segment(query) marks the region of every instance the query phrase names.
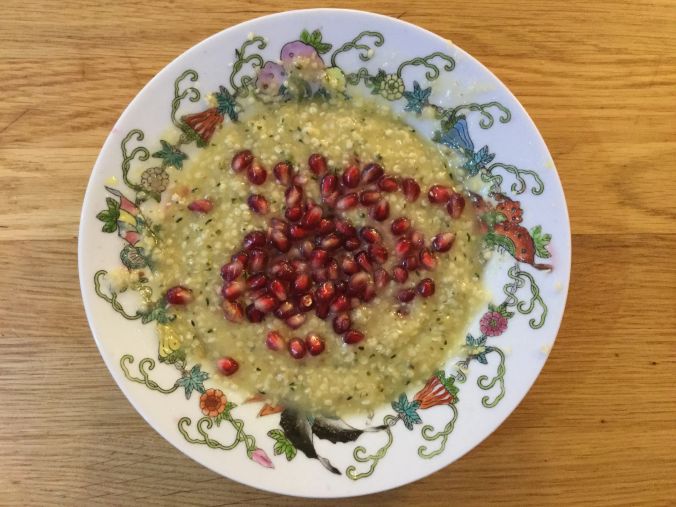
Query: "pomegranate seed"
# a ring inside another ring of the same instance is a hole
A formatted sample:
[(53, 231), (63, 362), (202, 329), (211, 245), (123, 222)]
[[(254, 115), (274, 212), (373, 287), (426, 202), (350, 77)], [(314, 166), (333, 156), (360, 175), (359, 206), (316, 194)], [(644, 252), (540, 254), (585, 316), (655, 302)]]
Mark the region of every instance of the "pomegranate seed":
[(235, 280), (222, 287), (221, 293), (223, 298), (229, 301), (234, 301), (240, 297), (243, 294), (245, 287), (243, 282)]
[(283, 253), (285, 253), (289, 251), (291, 247), (291, 243), (289, 239), (284, 232), (277, 230), (273, 230), (271, 234), (270, 242), (276, 249)]
[(266, 334), (266, 338), (265, 343), (269, 349), (274, 351), (278, 351), (284, 348), (285, 343), (283, 337), (279, 332), (275, 330), (271, 330)]
[(312, 285), (312, 281), (308, 275), (304, 273), (300, 273), (295, 277), (293, 284), (293, 290), (297, 293), (304, 293), (308, 291)]
[(267, 263), (267, 255), (264, 250), (258, 249), (252, 249), (250, 252), (248, 266), (248, 272), (250, 273), (263, 272)]
[(279, 260), (272, 265), (270, 269), (270, 274), (274, 277), (284, 280), (288, 281), (293, 279), (295, 275), (295, 269), (291, 263), (285, 260)]
[(341, 194), (337, 191), (325, 196), (322, 196), (322, 202), (328, 206), (329, 207), (334, 208)]
[(390, 210), (388, 201), (384, 200), (380, 200), (380, 201), (370, 208), (370, 215), (373, 219), (378, 221), (382, 221), (386, 220), (389, 216)]
[(335, 225), (333, 221), (328, 219), (322, 218), (317, 226), (317, 230), (320, 235), (325, 235), (330, 233), (335, 230)]
[(396, 241), (394, 251), (395, 249), (395, 254), (399, 257), (404, 257), (410, 253), (412, 246), (410, 241), (403, 237), (401, 237)]
[(373, 272), (373, 266), (367, 252), (362, 250), (355, 255), (355, 259), (362, 270), (370, 273)]
[(435, 251), (440, 252), (446, 252), (452, 248), (455, 238), (455, 234), (451, 232), (445, 232), (437, 235), (432, 239), (432, 247)]
[(221, 274), (222, 278), (226, 281), (231, 281), (237, 279), (242, 273), (244, 268), (243, 263), (238, 260), (236, 260), (229, 263), (225, 264), (221, 267)]
[(261, 322), (264, 318), (264, 313), (256, 309), (254, 304), (252, 303), (246, 306), (245, 312), (248, 320), (253, 323), (257, 323)]
[(323, 267), (327, 265), (328, 259), (328, 252), (323, 249), (318, 248), (313, 250), (310, 256), (310, 264), (314, 269), (318, 269)]
[(285, 191), (285, 202), (287, 207), (289, 208), (297, 206), (301, 203), (303, 196), (303, 190), (301, 186), (295, 184), (288, 187)]
[(419, 256), (421, 265), (428, 270), (432, 270), (436, 268), (437, 264), (437, 260), (433, 253), (427, 248), (423, 248), (420, 252)]
[(350, 276), (348, 284), (349, 290), (354, 294), (358, 294), (362, 292), (370, 280), (369, 274), (364, 272), (360, 272)]
[(292, 184), (296, 185), (303, 186), (307, 183), (308, 179), (307, 177), (301, 174), (297, 174), (293, 176), (292, 180)]
[(257, 194), (252, 194), (247, 198), (247, 203), (250, 209), (254, 212), (263, 215), (267, 214), (269, 210), (269, 206), (267, 201), (263, 195)]
[(340, 218), (335, 220), (335, 227), (337, 232), (343, 236), (347, 238), (351, 237), (356, 236), (357, 232), (356, 228), (354, 226), (350, 221), (345, 219)]
[(183, 305), (187, 304), (191, 302), (193, 298), (191, 290), (185, 287), (181, 286), (174, 286), (167, 290), (166, 295), (166, 299), (169, 304), (176, 305)]
[(388, 176), (382, 176), (378, 181), (378, 186), (382, 191), (390, 193), (398, 190), (399, 186), (397, 181), (394, 177)]
[(280, 301), (285, 301), (287, 298), (287, 292), (285, 287), (281, 280), (273, 279), (268, 284), (268, 288), (271, 293)]
[(254, 157), (250, 150), (244, 150), (235, 154), (231, 162), (231, 167), (234, 172), (238, 173), (248, 169), (251, 165), (253, 161)]
[(465, 199), (460, 193), (454, 192), (450, 197), (446, 207), (448, 213), (451, 217), (455, 219), (459, 218), (462, 214), (465, 206)]
[(352, 256), (348, 254), (343, 257), (341, 261), (341, 268), (344, 273), (348, 275), (351, 275), (359, 271), (359, 265)]
[(333, 318), (332, 324), (334, 331), (338, 334), (342, 334), (346, 332), (351, 326), (351, 319), (348, 313), (340, 313)]
[(420, 194), (421, 190), (419, 185), (414, 179), (410, 178), (405, 178), (401, 184), (405, 199), (410, 202), (413, 202), (417, 200)]
[(368, 243), (374, 244), (375, 243), (382, 243), (382, 237), (376, 228), (365, 226), (360, 229), (359, 233), (362, 239)]
[(394, 267), (392, 272), (392, 276), (395, 281), (399, 283), (405, 283), (408, 278), (408, 272), (404, 267), (400, 266), (395, 266), (397, 267)]
[(400, 301), (405, 303), (413, 300), (416, 294), (415, 290), (413, 288), (410, 288), (406, 289), (401, 289), (397, 294), (397, 299)]
[(271, 295), (266, 293), (254, 299), (255, 308), (264, 313), (269, 313), (275, 309), (278, 305), (278, 301)]
[(329, 302), (334, 297), (335, 293), (335, 284), (331, 281), (325, 281), (318, 286), (315, 292), (315, 297), (318, 302)]
[(381, 192), (374, 190), (365, 190), (359, 193), (359, 200), (362, 205), (367, 206), (373, 205), (379, 201), (381, 197)]
[(335, 283), (336, 289), (336, 293), (339, 294), (343, 294), (347, 292), (348, 286), (347, 280), (337, 280)]
[(288, 230), (288, 226), (289, 224), (284, 220), (277, 217), (274, 217), (270, 219), (270, 226), (268, 230), (277, 230), (286, 233)]
[(315, 303), (313, 296), (309, 292), (300, 297), (298, 301), (299, 310), (302, 312), (306, 312), (311, 310), (314, 307)]
[(321, 336), (315, 333), (311, 333), (306, 336), (305, 341), (306, 347), (309, 352), (312, 356), (316, 356), (322, 353), (325, 349), (325, 343)]
[(291, 263), (292, 266), (294, 270), (294, 275), (291, 279), (295, 279), (295, 275), (303, 273), (304, 274), (308, 272), (309, 271), (309, 267), (308, 263), (303, 261), (299, 259), (294, 259)]
[(273, 173), (277, 182), (285, 186), (290, 184), (292, 180), (294, 174), (294, 170), (291, 162), (287, 161), (280, 161), (275, 165), (273, 169)]
[(226, 376), (230, 376), (237, 372), (239, 368), (239, 364), (234, 358), (228, 357), (223, 357), (217, 361), (217, 367), (220, 373)]
[(420, 281), (417, 286), (417, 292), (423, 297), (428, 297), (434, 294), (435, 290), (435, 285), (433, 280), (429, 278), (425, 278)]
[(440, 185), (433, 185), (428, 192), (428, 198), (431, 203), (440, 204), (444, 204), (449, 201), (450, 196), (450, 192), (448, 188), (444, 186)]
[(243, 267), (247, 265), (246, 264), (248, 260), (248, 255), (245, 251), (241, 251), (236, 253), (231, 256), (231, 262), (237, 262), (241, 263)]
[(325, 303), (318, 303), (316, 306), (315, 311), (315, 315), (319, 318), (323, 320), (327, 318), (329, 314), (329, 310), (330, 310), (329, 304)]
[(343, 342), (347, 344), (355, 344), (362, 341), (364, 338), (364, 334), (359, 331), (355, 330), (348, 330), (343, 336)]
[(355, 188), (359, 185), (360, 175), (360, 171), (358, 167), (353, 165), (349, 165), (344, 171), (342, 177), (342, 182), (345, 187), (350, 188)]
[(369, 245), (367, 249), (370, 259), (379, 264), (384, 264), (387, 260), (389, 255), (387, 249), (383, 246), (379, 244), (373, 244)]
[(296, 224), (292, 224), (289, 228), (289, 234), (292, 239), (296, 240), (305, 238), (308, 235), (309, 231), (301, 226)]
[(255, 185), (260, 185), (264, 183), (267, 177), (267, 172), (265, 168), (257, 162), (255, 161), (247, 168), (247, 177), (250, 182)]
[(255, 248), (260, 248), (266, 246), (266, 236), (264, 232), (260, 231), (251, 231), (245, 235), (243, 241), (243, 245), (246, 250), (251, 250)]
[(340, 236), (334, 233), (330, 233), (321, 239), (320, 246), (324, 249), (329, 250), (333, 250), (341, 246), (342, 240)]
[(328, 278), (333, 281), (337, 280), (340, 276), (340, 272), (337, 261), (334, 259), (330, 259), (329, 261), (326, 269)]
[(306, 240), (301, 243), (300, 248), (300, 253), (304, 258), (309, 259), (311, 256), (312, 252), (314, 249), (314, 243), (310, 240)]
[(376, 295), (376, 291), (375, 286), (373, 283), (369, 283), (365, 288), (362, 295), (361, 296), (362, 301), (367, 302), (371, 301)]
[(313, 270), (313, 271), (311, 275), (313, 281), (318, 284), (328, 281), (328, 272), (326, 268), (320, 268)]
[(280, 304), (274, 311), (274, 315), (278, 318), (284, 320), (298, 312), (293, 304), (289, 301), (285, 301)]
[(243, 310), (242, 305), (238, 302), (232, 302), (225, 299), (222, 303), (222, 308), (226, 319), (232, 322), (241, 322), (243, 318)]
[(192, 202), (187, 206), (190, 211), (201, 213), (209, 213), (213, 208), (213, 203), (208, 199), (199, 199)]
[(383, 289), (390, 281), (390, 276), (386, 270), (382, 268), (378, 268), (374, 273), (375, 288), (379, 289)]
[(322, 218), (322, 210), (320, 206), (315, 206), (308, 209), (305, 213), (301, 219), (300, 224), (303, 227), (307, 229), (314, 229), (320, 222)]
[(384, 172), (383, 168), (379, 164), (375, 163), (369, 163), (364, 167), (362, 174), (362, 182), (366, 184), (373, 183), (379, 180), (383, 176)]
[(409, 219), (405, 217), (399, 217), (392, 222), (391, 226), (391, 230), (394, 235), (397, 236), (401, 235), (405, 233), (409, 230), (411, 223)]
[(292, 207), (287, 207), (285, 211), (285, 217), (290, 221), (295, 222), (301, 219), (303, 215), (303, 211), (302, 207), (298, 206), (294, 206)]
[(332, 174), (326, 174), (320, 181), (320, 192), (322, 199), (331, 195), (336, 191), (337, 187), (338, 181), (336, 176)]
[(330, 305), (330, 310), (335, 313), (338, 313), (346, 311), (350, 309), (350, 302), (348, 298), (343, 294), (338, 294), (333, 300)]
[(424, 246), (424, 234), (419, 231), (412, 231), (409, 237), (410, 240), (412, 245), (417, 248), (420, 248)]
[(355, 237), (351, 237), (346, 239), (344, 245), (344, 249), (348, 251), (353, 251), (357, 249), (361, 246), (361, 243), (359, 239)]
[(305, 323), (306, 319), (306, 315), (302, 313), (296, 313), (292, 315), (285, 320), (285, 324), (289, 327), (293, 329), (297, 329)]
[(417, 269), (419, 266), (419, 260), (417, 256), (415, 255), (408, 255), (402, 262), (403, 267), (409, 271), (413, 271)]
[(343, 211), (353, 208), (358, 204), (358, 197), (356, 193), (349, 193), (340, 198), (336, 203), (336, 209)]
[(320, 154), (315, 153), (309, 156), (308, 162), (310, 170), (315, 174), (319, 176), (323, 175), (327, 170), (327, 161), (325, 157)]
[(290, 355), (295, 359), (302, 359), (306, 354), (306, 346), (302, 339), (297, 338), (293, 338), (288, 342), (287, 347)]

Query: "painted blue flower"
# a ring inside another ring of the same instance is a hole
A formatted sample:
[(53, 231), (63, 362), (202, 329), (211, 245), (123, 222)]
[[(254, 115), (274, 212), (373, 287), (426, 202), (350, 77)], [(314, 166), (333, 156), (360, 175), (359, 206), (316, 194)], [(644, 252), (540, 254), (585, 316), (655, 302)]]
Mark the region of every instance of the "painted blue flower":
[(413, 91), (406, 91), (402, 94), (407, 101), (405, 108), (406, 111), (414, 111), (417, 113), (421, 113), (424, 107), (428, 104), (428, 100), (431, 93), (431, 87), (424, 89), (422, 89), (417, 81), (414, 81), (414, 87)]
[(392, 407), (397, 413), (400, 418), (404, 423), (407, 429), (412, 430), (414, 424), (421, 424), (422, 420), (416, 411), (420, 407), (420, 402), (416, 400), (409, 402), (406, 394), (402, 393), (400, 396), (398, 401), (392, 402)]
[(464, 116), (460, 116), (448, 129), (442, 132), (436, 132), (434, 138), (435, 141), (460, 151), (467, 159), (463, 166), (470, 176), (475, 176), (484, 167), (485, 167), (494, 159), (495, 155), (489, 152), (488, 146), (482, 147), (478, 152), (474, 153), (474, 144), (470, 136), (467, 122)]
[(177, 380), (176, 384), (184, 388), (185, 392), (186, 398), (189, 399), (194, 389), (195, 390), (201, 393), (205, 393), (205, 389), (203, 383), (209, 376), (207, 372), (202, 372), (199, 364), (195, 364), (190, 371), (186, 371), (181, 378)]

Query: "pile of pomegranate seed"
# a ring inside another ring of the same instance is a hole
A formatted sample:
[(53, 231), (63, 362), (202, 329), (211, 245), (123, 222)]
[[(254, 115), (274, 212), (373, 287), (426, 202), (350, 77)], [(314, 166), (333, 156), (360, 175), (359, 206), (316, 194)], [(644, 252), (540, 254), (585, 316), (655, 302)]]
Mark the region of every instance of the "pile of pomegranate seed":
[[(325, 156), (314, 153), (308, 159), (309, 170), (317, 177), (321, 199), (318, 203), (305, 195), (304, 185), (308, 180), (297, 173), (290, 161), (280, 161), (273, 168), (274, 181), (285, 187), (285, 206), (283, 216), (269, 217), (267, 230), (254, 230), (244, 236), (241, 247), (221, 269), (224, 317), (233, 322), (249, 321), (257, 324), (268, 316), (277, 318), (294, 331), (303, 325), (310, 311), (323, 320), (331, 318), (333, 328), (346, 344), (358, 344), (365, 335), (352, 327), (351, 310), (372, 300), (391, 283), (405, 284), (411, 271), (433, 271), (437, 265), (437, 254), (450, 251), (455, 238), (452, 232), (440, 232), (426, 245), (424, 235), (405, 217), (397, 217), (385, 224), (391, 216), (386, 194), (401, 191), (408, 202), (415, 202), (421, 194), (420, 185), (412, 178), (401, 179), (387, 174), (378, 163), (351, 164), (340, 172), (330, 172)], [(286, 349), (293, 358), (322, 354), (325, 347), (324, 339), (312, 332), (305, 339), (293, 338), (287, 342), (278, 331), (269, 331), (264, 342), (272, 350)], [(253, 186), (266, 182), (267, 171), (248, 149), (233, 156), (231, 167), (234, 172), (244, 175)], [(464, 197), (446, 186), (434, 185), (427, 191), (430, 202), (444, 206), (451, 217), (458, 218), (464, 209)], [(403, 287), (394, 294), (399, 303), (408, 304), (417, 296), (428, 297), (434, 294), (435, 284), (431, 278), (424, 278), (415, 285)], [(345, 217), (345, 212), (362, 206), (374, 222), (373, 226), (356, 227)], [(246, 200), (253, 213), (264, 215), (269, 213), (269, 204), (264, 195), (253, 193)], [(385, 246), (384, 235), (389, 235), (395, 246), (390, 253)], [(403, 316), (409, 312), (403, 310), (397, 313)]]

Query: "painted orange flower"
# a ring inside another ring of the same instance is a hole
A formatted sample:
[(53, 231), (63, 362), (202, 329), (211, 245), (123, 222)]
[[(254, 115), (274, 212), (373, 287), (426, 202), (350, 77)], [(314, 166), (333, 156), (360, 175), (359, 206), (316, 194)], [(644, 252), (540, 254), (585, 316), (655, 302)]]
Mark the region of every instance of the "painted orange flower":
[(211, 417), (215, 417), (222, 413), (226, 407), (227, 399), (225, 395), (221, 390), (210, 388), (200, 396), (200, 407), (204, 415)]

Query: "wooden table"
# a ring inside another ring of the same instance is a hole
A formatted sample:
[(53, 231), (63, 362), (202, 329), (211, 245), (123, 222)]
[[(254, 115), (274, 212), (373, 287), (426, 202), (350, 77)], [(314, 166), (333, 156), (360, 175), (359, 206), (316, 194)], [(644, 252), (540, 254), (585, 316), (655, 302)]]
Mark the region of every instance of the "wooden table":
[[(558, 340), (540, 379), (515, 413), (489, 438), (462, 460), (415, 484), (361, 500), (346, 500), (344, 504), (432, 505), (547, 504), (674, 505), (676, 501), (676, 271), (673, 260), (676, 245), (676, 4), (671, 0), (636, 1), (458, 2), (379, 0), (371, 2), (339, 2), (343, 7), (366, 8), (421, 25), (452, 40), (492, 69), (520, 99), (538, 125), (553, 154), (567, 194), (573, 229), (573, 269), (568, 308)], [(307, 502), (267, 494), (224, 479), (177, 452), (145, 423), (117, 389), (99, 356), (86, 323), (79, 292), (76, 264), (77, 227), (82, 197), (95, 158), (114, 121), (140, 88), (171, 59), (207, 36), (238, 22), (281, 9), (278, 2), (117, 2), (5, 0), (0, 18), (0, 258), (3, 262), (0, 277), (0, 505), (187, 504), (245, 504), (302, 505)], [(311, 7), (311, 2), (289, 0), (284, 8)]]

